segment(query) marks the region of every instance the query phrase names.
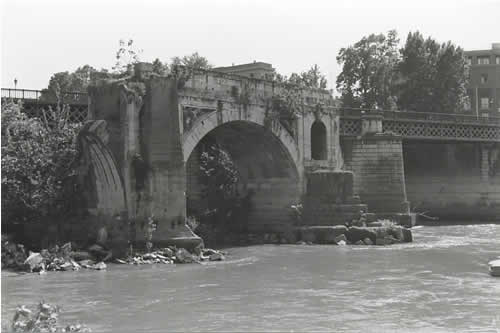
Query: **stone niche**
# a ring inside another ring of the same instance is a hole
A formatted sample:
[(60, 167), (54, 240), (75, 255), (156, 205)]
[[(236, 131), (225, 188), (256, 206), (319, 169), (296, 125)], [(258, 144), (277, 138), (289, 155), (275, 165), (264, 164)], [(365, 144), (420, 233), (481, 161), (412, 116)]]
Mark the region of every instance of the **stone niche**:
[(303, 223), (306, 225), (313, 225), (317, 226), (326, 225), (339, 225), (351, 220), (360, 218), (361, 212), (367, 213), (367, 205), (361, 204), (359, 197), (353, 195), (354, 174), (350, 171), (319, 170), (306, 173), (306, 191), (304, 201), (304, 206)]

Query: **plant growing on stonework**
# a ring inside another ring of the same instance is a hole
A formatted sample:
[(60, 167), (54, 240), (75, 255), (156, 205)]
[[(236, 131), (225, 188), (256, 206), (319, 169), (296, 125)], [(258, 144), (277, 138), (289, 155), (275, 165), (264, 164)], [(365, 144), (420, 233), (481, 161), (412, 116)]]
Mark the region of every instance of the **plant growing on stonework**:
[(207, 186), (208, 196), (222, 197), (224, 198), (230, 196), (234, 190), (234, 186), (238, 181), (238, 172), (228, 152), (219, 145), (217, 144), (211, 144), (208, 149), (201, 154), (200, 159), (200, 169), (202, 172), (202, 180)]
[(153, 245), (152, 241), (153, 235), (156, 230), (157, 225), (154, 219), (154, 216), (149, 216), (148, 219), (145, 230), (146, 248), (147, 252), (151, 252)]
[(142, 49), (138, 49), (134, 47), (134, 39), (128, 39), (128, 41), (121, 39), (119, 41), (119, 48), (116, 53), (116, 62), (112, 69), (115, 73), (120, 74), (127, 74), (131, 73), (134, 64), (140, 62), (140, 55), (143, 51)]
[(2, 104), (1, 115), (1, 142), (2, 194), (1, 198), (2, 206), (2, 225), (7, 225), (31, 223), (41, 225), (46, 224), (50, 221), (58, 221), (70, 215), (74, 211), (76, 188), (75, 177), (76, 173), (72, 165), (77, 155), (76, 138), (80, 125), (68, 122), (68, 109), (59, 105), (54, 109), (44, 111), (41, 119), (28, 117), (22, 110), (21, 105), (7, 101)]

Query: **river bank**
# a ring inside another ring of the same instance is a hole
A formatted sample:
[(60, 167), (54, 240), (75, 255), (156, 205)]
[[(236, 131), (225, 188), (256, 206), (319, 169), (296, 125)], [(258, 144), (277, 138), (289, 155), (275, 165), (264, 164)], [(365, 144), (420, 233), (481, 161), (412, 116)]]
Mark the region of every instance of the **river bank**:
[(384, 246), (265, 245), (230, 248), (225, 261), (211, 262), (201, 265), (147, 265), (143, 266), (110, 264), (108, 270), (95, 272), (87, 271), (59, 273), (51, 272), (41, 277), (33, 274), (14, 275), (2, 272), (2, 318), (10, 319), (17, 304), (32, 304), (34, 293), (48, 302), (61, 305), (65, 320), (85, 323), (95, 332), (234, 331), (323, 331), (349, 332), (358, 331), (381, 332), (494, 332), (499, 329), (500, 297), (499, 279), (489, 276), (487, 262), (500, 255), (500, 225), (484, 224), (431, 227), (425, 226), (413, 230), (414, 242)]

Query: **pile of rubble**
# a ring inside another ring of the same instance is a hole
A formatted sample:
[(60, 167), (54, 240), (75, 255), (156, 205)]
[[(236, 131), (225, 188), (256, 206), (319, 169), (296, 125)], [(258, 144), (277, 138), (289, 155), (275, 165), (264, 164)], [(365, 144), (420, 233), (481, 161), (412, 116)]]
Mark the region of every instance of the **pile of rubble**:
[(197, 248), (192, 253), (183, 248), (177, 248), (172, 246), (145, 253), (136, 253), (124, 259), (115, 259), (115, 263), (126, 264), (132, 264), (136, 265), (147, 264), (168, 264), (199, 263), (206, 261), (221, 261), (225, 259), (225, 256), (223, 252), (210, 249)]
[[(103, 262), (112, 260), (112, 255), (111, 251), (107, 250), (102, 246), (95, 244), (89, 247), (87, 251), (73, 251), (71, 243), (67, 243), (60, 247), (57, 245), (50, 249), (44, 249), (39, 252), (27, 252), (25, 248), (22, 244), (17, 244), (10, 241), (2, 241), (2, 259), (1, 257), (2, 268), (12, 269), (18, 271), (46, 273), (48, 271), (75, 271), (83, 268), (87, 269), (102, 270), (107, 268), (107, 265)], [(198, 247), (192, 253), (185, 249), (172, 246), (145, 253), (134, 253), (123, 259), (115, 259), (114, 262), (122, 264), (133, 264), (137, 265), (148, 264), (163, 264), (200, 263), (206, 261), (220, 261), (225, 259), (225, 253), (215, 250)]]
[(39, 252), (31, 252), (27, 253), (23, 245), (8, 241), (2, 242), (2, 268), (6, 268), (21, 271), (45, 273), (47, 271), (71, 271), (78, 270), (82, 268), (101, 270), (106, 268), (106, 264), (94, 257), (88, 252), (76, 251), (72, 251), (71, 243), (67, 243), (60, 247), (57, 245), (50, 249), (44, 249)]

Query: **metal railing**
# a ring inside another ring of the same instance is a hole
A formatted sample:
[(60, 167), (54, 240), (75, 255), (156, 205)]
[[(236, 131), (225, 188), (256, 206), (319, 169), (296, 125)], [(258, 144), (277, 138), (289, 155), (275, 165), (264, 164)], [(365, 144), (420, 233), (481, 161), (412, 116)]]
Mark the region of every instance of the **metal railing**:
[(368, 114), (379, 114), (386, 120), (408, 120), (417, 121), (438, 122), (461, 123), (469, 123), (491, 125), (500, 125), (500, 117), (487, 117), (467, 114), (435, 113), (408, 111), (396, 111), (372, 109), (342, 108), (338, 109), (340, 117), (349, 118), (361, 118), (361, 116)]
[[(4, 98), (18, 100), (23, 100), (27, 102), (36, 102), (55, 103), (56, 99), (54, 92), (48, 91), (25, 89), (1, 88), (1, 98)], [(61, 92), (60, 97), (64, 103), (75, 104), (88, 104), (88, 97), (87, 93), (83, 92)]]

